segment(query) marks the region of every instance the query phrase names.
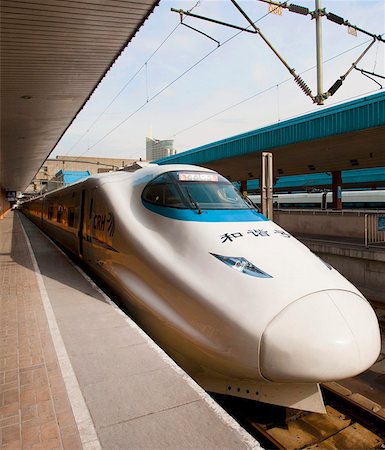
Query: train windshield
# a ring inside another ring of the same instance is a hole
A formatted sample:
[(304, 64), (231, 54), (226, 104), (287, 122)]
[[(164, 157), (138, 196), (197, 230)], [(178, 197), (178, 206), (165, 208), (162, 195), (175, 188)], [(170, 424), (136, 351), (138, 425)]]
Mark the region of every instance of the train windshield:
[(162, 174), (147, 185), (143, 192), (142, 198), (145, 201), (162, 206), (186, 209), (253, 209), (253, 206), (244, 199), (241, 194), (230, 182), (220, 175), (212, 172), (184, 171), (176, 171)]

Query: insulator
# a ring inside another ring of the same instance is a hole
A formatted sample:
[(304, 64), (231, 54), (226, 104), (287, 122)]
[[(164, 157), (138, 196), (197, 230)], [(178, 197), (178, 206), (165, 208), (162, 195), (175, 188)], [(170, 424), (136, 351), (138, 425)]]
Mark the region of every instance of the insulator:
[(327, 19), (331, 21), (340, 25), (342, 25), (344, 23), (344, 19), (341, 17), (332, 13), (327, 13)]
[(288, 8), (289, 10), (289, 11), (304, 15), (308, 15), (309, 13), (309, 9), (305, 7), (293, 4), (290, 4)]
[(311, 96), (311, 90), (309, 86), (308, 87), (306, 83), (300, 76), (296, 75), (294, 78), (296, 82), (306, 95)]
[(331, 97), (334, 93), (342, 86), (343, 81), (342, 79), (338, 79), (331, 87), (328, 91)]

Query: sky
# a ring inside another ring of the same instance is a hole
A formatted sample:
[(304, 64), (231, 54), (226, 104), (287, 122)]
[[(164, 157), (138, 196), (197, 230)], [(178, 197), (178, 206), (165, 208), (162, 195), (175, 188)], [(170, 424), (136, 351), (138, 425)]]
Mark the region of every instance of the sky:
[[(246, 27), (248, 23), (229, 0), (161, 0), (157, 7), (113, 65), (50, 156), (90, 156), (144, 159), (146, 135), (158, 139), (174, 139), (174, 146), (179, 153), (209, 143), (370, 94), (379, 92), (380, 86), (356, 70), (352, 70), (338, 91), (324, 102), (324, 106), (315, 105), (293, 80), (288, 70), (259, 36), (189, 17), (184, 19), (184, 23), (200, 30), (219, 42), (220, 46), (211, 39), (180, 24), (179, 13), (171, 12), (171, 8), (190, 10), (199, 15)], [(284, 9), (282, 15), (268, 14), (268, 5), (258, 0), (238, 1), (242, 8), (288, 64), (302, 77), (313, 93), (317, 93), (315, 20)], [(323, 49), (323, 90), (327, 91), (341, 75), (345, 74), (371, 41), (370, 37), (360, 32), (355, 36), (348, 33), (348, 28), (322, 18)], [(368, 0), (321, 0), (322, 7), (363, 29), (377, 35), (385, 34), (385, 0)], [(385, 76), (385, 44), (377, 41), (357, 64), (358, 68)], [(315, 0), (297, 0), (296, 4), (315, 10)], [(384, 85), (385, 80), (372, 77)]]

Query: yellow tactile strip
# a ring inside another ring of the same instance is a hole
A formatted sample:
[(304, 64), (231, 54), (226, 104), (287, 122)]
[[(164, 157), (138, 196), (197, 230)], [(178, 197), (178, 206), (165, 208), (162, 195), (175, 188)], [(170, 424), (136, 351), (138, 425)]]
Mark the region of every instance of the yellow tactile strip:
[(82, 448), (80, 439), (51, 337), (36, 278), (20, 223), (13, 214), (8, 214), (0, 223), (0, 441), (1, 449), (63, 449), (74, 450)]

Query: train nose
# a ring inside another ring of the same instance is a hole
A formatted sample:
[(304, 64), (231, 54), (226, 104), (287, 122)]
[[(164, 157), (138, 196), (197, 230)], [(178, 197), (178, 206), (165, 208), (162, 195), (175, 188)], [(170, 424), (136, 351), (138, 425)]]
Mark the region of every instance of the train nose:
[(337, 290), (329, 290), (311, 294), (298, 300), (291, 304), (278, 314), (270, 323), (265, 330), (262, 337), (260, 357), (260, 369), (263, 376), (267, 379), (277, 382), (319, 382), (336, 380), (354, 376), (368, 369), (376, 360), (380, 351), (380, 335), (378, 321), (372, 308), (363, 298), (352, 292)]

